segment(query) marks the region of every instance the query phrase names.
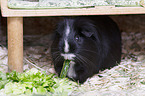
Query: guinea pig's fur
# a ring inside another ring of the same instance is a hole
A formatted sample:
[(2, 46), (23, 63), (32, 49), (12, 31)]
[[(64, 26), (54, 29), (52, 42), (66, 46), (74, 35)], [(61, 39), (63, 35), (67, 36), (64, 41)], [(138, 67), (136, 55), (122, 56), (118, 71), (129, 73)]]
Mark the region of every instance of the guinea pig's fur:
[(67, 59), (71, 60), (69, 70), (68, 68), (67, 77), (68, 77), (72, 79), (81, 83), (85, 82), (88, 77), (90, 77), (99, 72), (99, 70), (103, 70), (107, 68), (110, 68), (120, 63), (121, 57), (121, 34), (115, 22), (107, 16), (83, 16), (81, 17), (72, 17), (74, 18), (68, 17), (66, 18), (57, 25), (56, 32), (56, 36), (51, 48), (51, 53), (54, 65), (55, 71), (60, 75), (64, 60)]

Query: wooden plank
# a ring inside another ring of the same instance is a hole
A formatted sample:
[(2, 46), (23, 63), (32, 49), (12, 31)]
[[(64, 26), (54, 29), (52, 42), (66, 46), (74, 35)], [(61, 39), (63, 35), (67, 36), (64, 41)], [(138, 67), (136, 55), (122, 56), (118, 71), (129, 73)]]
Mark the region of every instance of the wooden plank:
[(16, 70), (18, 72), (23, 72), (23, 18), (21, 17), (8, 17), (7, 21), (8, 19), (7, 25), (8, 23), (8, 67), (9, 71)]
[(1, 6), (1, 0), (0, 1), (0, 8)]
[(2, 15), (5, 17), (17, 17), (21, 16), (25, 17), (34, 16), (64, 16), (81, 15), (112, 15), (129, 14), (145, 14), (145, 8), (141, 7), (115, 7), (111, 6), (107, 7), (105, 6), (101, 6), (93, 8), (89, 8), (75, 9), (45, 9), (29, 10), (25, 10), (15, 9), (11, 9), (7, 8), (7, 0), (3, 0), (1, 1), (2, 5), (1, 4)]

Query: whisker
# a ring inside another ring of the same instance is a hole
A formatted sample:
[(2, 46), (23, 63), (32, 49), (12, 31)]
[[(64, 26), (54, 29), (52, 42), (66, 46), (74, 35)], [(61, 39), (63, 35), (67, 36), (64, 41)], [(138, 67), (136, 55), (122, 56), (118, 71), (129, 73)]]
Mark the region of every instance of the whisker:
[(96, 51), (89, 50), (85, 49), (79, 48), (81, 50), (93, 53), (98, 54)]
[[(87, 58), (86, 57), (79, 54), (76, 54), (78, 58), (79, 58), (85, 62), (85, 64), (92, 63), (90, 64), (94, 65), (92, 61), (91, 61)], [(89, 67), (88, 65), (87, 67)]]
[(54, 64), (58, 64), (56, 63), (60, 62), (61, 56), (59, 55), (55, 58), (54, 63)]
[(85, 65), (87, 68), (89, 66), (86, 66), (86, 64), (84, 64), (85, 63), (87, 63), (79, 57), (77, 56), (75, 59), (80, 62), (82, 63), (78, 63), (80, 64), (83, 63), (84, 66)]
[[(91, 54), (89, 54), (85, 52), (82, 53), (80, 52), (76, 54), (80, 55), (81, 53), (81, 56), (85, 57), (86, 59), (90, 61), (91, 58), (93, 58), (95, 57)], [(88, 57), (88, 58), (87, 59), (87, 57)], [(90, 58), (90, 59), (89, 60), (89, 58)], [(97, 59), (97, 58), (96, 57), (96, 59)]]
[(59, 54), (61, 52), (57, 51), (55, 52), (53, 52), (52, 55)]

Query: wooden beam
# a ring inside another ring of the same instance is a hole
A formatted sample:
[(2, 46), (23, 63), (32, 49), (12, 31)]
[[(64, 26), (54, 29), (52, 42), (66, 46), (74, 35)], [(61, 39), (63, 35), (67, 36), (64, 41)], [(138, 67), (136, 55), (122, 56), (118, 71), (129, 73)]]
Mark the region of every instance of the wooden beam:
[(73, 9), (43, 9), (31, 10), (13, 9), (9, 9), (7, 6), (7, 0), (3, 0), (1, 1), (2, 5), (1, 7), (2, 13), (2, 15), (5, 17), (15, 17), (20, 16), (24, 17), (37, 16), (64, 16), (81, 15), (112, 15), (129, 14), (145, 14), (145, 8), (141, 7), (122, 7), (106, 6), (100, 6), (93, 8), (89, 8)]
[(1, 0), (0, 1), (0, 8), (1, 6)]
[(15, 71), (19, 72), (23, 72), (23, 18), (21, 17), (9, 17), (7, 18), (8, 30), (8, 67), (9, 71), (15, 70)]

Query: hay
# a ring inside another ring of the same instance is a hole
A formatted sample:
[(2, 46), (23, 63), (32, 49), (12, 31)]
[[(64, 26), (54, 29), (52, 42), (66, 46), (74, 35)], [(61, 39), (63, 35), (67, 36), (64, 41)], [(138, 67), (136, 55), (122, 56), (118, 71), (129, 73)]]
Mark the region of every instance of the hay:
[[(117, 94), (117, 96), (125, 96), (129, 95), (134, 96), (141, 96), (145, 95), (144, 91), (145, 91), (145, 64), (145, 41), (144, 39), (145, 33), (133, 32), (128, 33), (122, 32), (123, 50), (122, 60), (120, 64), (119, 65), (114, 67), (109, 70), (107, 69), (95, 75), (91, 78), (88, 78), (86, 82), (80, 86), (78, 84), (77, 88), (75, 85), (75, 89), (72, 93), (71, 91), (71, 96), (85, 96), (89, 95), (94, 96), (113, 96)], [(29, 61), (25, 60), (24, 69), (28, 70), (34, 67), (39, 69), (48, 71), (48, 73), (55, 73), (54, 68), (53, 70), (53, 65), (51, 65), (50, 49), (48, 45), (47, 47), (46, 44), (42, 45), (38, 45), (34, 44), (35, 42), (31, 44), (36, 46), (25, 46), (24, 55), (25, 58), (29, 59)], [(0, 70), (4, 72), (8, 71), (7, 70), (7, 50), (4, 46), (0, 46)], [(41, 41), (37, 44), (42, 44), (44, 37), (42, 37), (37, 41)], [(52, 42), (50, 38), (45, 38), (45, 41), (50, 41), (46, 43), (48, 43)], [(37, 35), (36, 38), (38, 38)]]
[(8, 61), (7, 50), (4, 46), (0, 45), (0, 71), (4, 72), (8, 72)]
[[(75, 95), (88, 96), (85, 94), (88, 94), (92, 96), (106, 96), (104, 95), (111, 96), (115, 96), (113, 95), (117, 94), (117, 96), (129, 96), (127, 95), (136, 96), (141, 96), (145, 95), (144, 90), (145, 92), (145, 79), (144, 81), (145, 75), (145, 62), (134, 62), (131, 60), (122, 60), (121, 64), (119, 66), (115, 66), (115, 67), (109, 70), (106, 70), (101, 72), (97, 75), (93, 76), (93, 77), (88, 79), (82, 86), (77, 88), (79, 88), (79, 92), (74, 92)], [(93, 94), (95, 95), (92, 95)]]
[[(88, 79), (85, 83), (80, 86), (78, 84), (77, 88), (75, 85), (75, 90), (70, 94), (72, 95), (83, 96), (88, 95), (93, 96), (97, 95), (97, 96), (101, 95), (102, 96), (107, 95), (112, 96), (117, 94), (117, 96), (124, 96), (128, 95), (135, 96), (141, 96), (145, 95), (144, 91), (145, 91), (145, 63), (145, 33), (137, 31), (135, 32), (131, 31), (127, 33), (122, 31), (122, 60), (120, 65), (116, 66), (109, 70), (105, 70)], [(34, 67), (35, 67), (42, 70), (47, 70), (49, 74), (50, 73), (55, 73), (51, 60), (50, 51), (50, 47), (52, 40), (53, 35), (47, 35), (45, 36), (33, 35), (28, 36), (24, 35), (24, 57), (28, 59), (30, 61), (24, 60), (24, 70), (28, 70)], [(8, 72), (8, 68), (7, 59), (8, 61), (7, 52), (7, 48), (3, 46), (0, 46), (0, 71), (7, 72)], [(2, 45), (6, 45), (6, 37), (2, 36), (4, 37), (0, 37), (0, 44)], [(144, 23), (141, 23), (143, 28)], [(139, 19), (138, 22), (140, 21)]]
[(123, 52), (122, 50), (123, 56), (122, 54), (122, 59), (121, 63), (117, 66), (114, 67), (109, 70), (107, 69), (94, 76), (93, 77), (88, 79), (84, 84), (79, 87), (78, 88), (79, 91), (75, 91), (71, 94), (73, 95), (82, 96), (89, 96), (87, 95), (94, 96), (116, 96), (117, 93), (117, 96), (144, 96), (145, 94), (145, 69), (145, 41), (144, 36), (145, 38), (145, 33), (133, 32), (128, 33), (124, 32), (122, 32), (122, 44)]

